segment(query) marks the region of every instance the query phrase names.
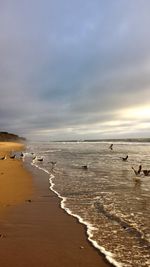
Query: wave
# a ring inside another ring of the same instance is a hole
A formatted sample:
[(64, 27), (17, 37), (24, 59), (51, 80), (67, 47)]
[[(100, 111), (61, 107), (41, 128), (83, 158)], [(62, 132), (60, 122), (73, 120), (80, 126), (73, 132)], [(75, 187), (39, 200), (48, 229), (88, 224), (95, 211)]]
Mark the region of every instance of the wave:
[(48, 153), (59, 152), (62, 150), (60, 149), (50, 149), (52, 150), (48, 150), (44, 151), (44, 153)]
[(118, 215), (107, 211), (104, 206), (97, 201), (95, 201), (94, 204), (95, 209), (99, 212), (105, 214), (103, 215), (109, 219), (109, 220), (114, 221), (120, 225), (121, 227), (135, 236), (139, 238), (139, 239), (145, 246), (149, 248), (150, 247), (150, 243), (148, 239), (146, 238), (144, 234), (141, 230), (137, 228), (136, 224), (130, 223), (126, 221), (121, 217), (117, 216)]

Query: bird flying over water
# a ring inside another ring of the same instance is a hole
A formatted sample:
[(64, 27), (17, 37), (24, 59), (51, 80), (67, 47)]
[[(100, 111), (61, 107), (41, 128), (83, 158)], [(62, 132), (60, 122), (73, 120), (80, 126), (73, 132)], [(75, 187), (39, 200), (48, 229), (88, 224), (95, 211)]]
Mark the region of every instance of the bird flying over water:
[(88, 166), (87, 165), (83, 165), (82, 168), (84, 169), (88, 169)]
[(149, 176), (150, 174), (150, 170), (142, 170), (142, 171), (145, 176)]
[(134, 169), (134, 167), (132, 167), (133, 171), (134, 171), (135, 175), (140, 175), (142, 169), (142, 165), (139, 165), (139, 169), (137, 170)]
[(128, 155), (126, 157), (122, 157), (120, 158), (124, 161), (127, 161), (128, 157)]
[(113, 150), (113, 145), (112, 143), (109, 147), (110, 150)]

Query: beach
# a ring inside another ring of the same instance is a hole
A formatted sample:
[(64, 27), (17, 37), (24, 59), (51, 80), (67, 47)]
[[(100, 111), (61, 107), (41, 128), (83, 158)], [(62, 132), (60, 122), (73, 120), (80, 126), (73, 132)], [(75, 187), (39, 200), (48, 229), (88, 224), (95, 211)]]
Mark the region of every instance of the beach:
[[(49, 190), (49, 176), (45, 173), (29, 165), (27, 169), (21, 159), (8, 159), (0, 161), (0, 267), (16, 267), (35, 266), (46, 267), (50, 266), (55, 267), (60, 266), (71, 267), (108, 267), (111, 265), (106, 262), (104, 257), (95, 249), (87, 239), (85, 226), (79, 223), (76, 218), (68, 215), (65, 211), (60, 208), (60, 200), (55, 193)], [(5, 142), (0, 144), (0, 156), (7, 155), (12, 151), (23, 150), (23, 145), (15, 143), (9, 143)]]

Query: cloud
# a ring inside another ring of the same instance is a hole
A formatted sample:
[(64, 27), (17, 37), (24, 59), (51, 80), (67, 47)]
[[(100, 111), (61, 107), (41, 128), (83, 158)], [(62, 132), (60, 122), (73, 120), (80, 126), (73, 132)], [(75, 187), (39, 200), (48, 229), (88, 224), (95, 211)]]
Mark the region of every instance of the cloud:
[(150, 4), (146, 1), (134, 0), (130, 2), (117, 0), (113, 1), (73, 1), (69, 0), (61, 1), (36, 0), (28, 1), (8, 0), (2, 2), (0, 12), (0, 28), (1, 32), (0, 39), (0, 54), (1, 58), (0, 67), (0, 129), (9, 130), (33, 138), (49, 138), (70, 138), (84, 136), (89, 138), (111, 136), (116, 136), (116, 130), (121, 136), (134, 135), (149, 135), (145, 127), (143, 131), (144, 116), (139, 122), (134, 114), (129, 125), (127, 113), (122, 116), (122, 112), (136, 108), (142, 112), (140, 108), (145, 106), (149, 108), (150, 93), (149, 89), (150, 83), (149, 73), (150, 69), (150, 46), (149, 27), (150, 23), (149, 12)]

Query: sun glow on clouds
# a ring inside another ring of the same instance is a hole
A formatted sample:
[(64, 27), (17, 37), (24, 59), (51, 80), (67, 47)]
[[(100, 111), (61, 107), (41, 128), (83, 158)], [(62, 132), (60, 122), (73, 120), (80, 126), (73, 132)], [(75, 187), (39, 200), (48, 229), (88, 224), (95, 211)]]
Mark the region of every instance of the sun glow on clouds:
[(116, 112), (112, 112), (112, 116), (106, 116), (105, 120), (101, 121), (101, 116), (98, 120), (98, 115), (94, 122), (84, 120), (77, 124), (73, 121), (69, 121), (65, 126), (60, 123), (54, 127), (50, 127), (46, 129), (40, 129), (36, 130), (31, 134), (37, 139), (42, 139), (59, 140), (87, 139), (93, 139), (118, 138), (141, 137), (139, 136), (145, 137), (149, 137), (150, 125), (150, 108), (149, 104), (144, 106), (135, 106), (131, 108), (122, 109)]
[(123, 1), (117, 0), (113, 1), (67, 0), (50, 1), (46, 0), (42, 1), (32, 0), (29, 8), (28, 1), (17, 1), (1, 1), (0, 16), (1, 27), (0, 42), (0, 53), (1, 57), (0, 66), (0, 124), (1, 130), (13, 132), (31, 139), (52, 139), (56, 140), (81, 138), (86, 139), (103, 138), (121, 136), (149, 137), (150, 127), (150, 107), (149, 103), (150, 95), (150, 37), (149, 32), (150, 18), (149, 13), (150, 1)]
[(119, 115), (121, 115), (119, 116), (123, 119), (125, 118), (129, 119), (142, 120), (150, 119), (150, 106), (142, 106), (138, 107), (132, 108), (122, 110)]

